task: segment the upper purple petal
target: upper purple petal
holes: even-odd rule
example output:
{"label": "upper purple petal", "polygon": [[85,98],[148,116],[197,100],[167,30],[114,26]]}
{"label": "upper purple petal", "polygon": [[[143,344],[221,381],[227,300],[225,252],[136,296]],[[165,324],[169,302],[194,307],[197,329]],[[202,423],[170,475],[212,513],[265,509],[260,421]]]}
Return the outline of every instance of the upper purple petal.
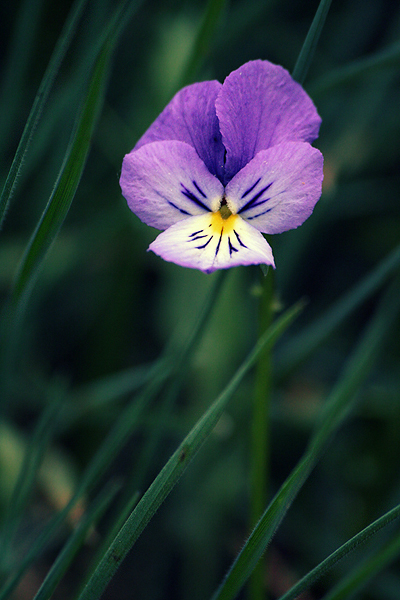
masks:
{"label": "upper purple petal", "polygon": [[150,142],[172,140],[186,142],[192,146],[212,174],[222,180],[225,150],[222,143],[218,120],[215,107],[215,102],[223,84],[216,80],[197,83],[188,86],[179,91],[136,144],[135,150]]}
{"label": "upper purple petal", "polygon": [[258,60],[247,63],[229,75],[225,80],[216,101],[216,110],[219,121],[223,144],[226,150],[225,184],[260,151],[285,141],[299,141],[312,142],[318,135],[321,120],[313,103],[301,86],[293,80],[289,73],[283,68],[267,61]]}
{"label": "upper purple petal", "polygon": [[180,141],[162,141],[149,143],[125,156],[122,167],[120,182],[122,192],[127,201],[130,208],[143,222],[158,229],[165,229],[183,219],[190,217],[207,213],[218,207],[223,194],[223,187],[220,181],[213,175],[209,171],[192,146]]}

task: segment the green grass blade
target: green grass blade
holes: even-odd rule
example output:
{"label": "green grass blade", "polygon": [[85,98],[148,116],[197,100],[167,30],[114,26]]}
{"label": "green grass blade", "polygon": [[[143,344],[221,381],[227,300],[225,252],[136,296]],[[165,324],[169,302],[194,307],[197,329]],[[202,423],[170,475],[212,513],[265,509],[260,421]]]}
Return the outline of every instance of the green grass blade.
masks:
{"label": "green grass blade", "polygon": [[274,323],[261,338],[249,356],[244,362],[225,389],[195,425],[155,479],[113,542],[80,596],[78,600],[94,600],[99,598],[118,568],[124,558],[161,504],[173,488],[202,444],[210,434],[234,392],[245,375],[254,364],[264,348],[272,346],[278,338],[287,328],[302,308],[302,302],[289,310]]}
{"label": "green grass blade", "polygon": [[111,503],[120,487],[114,483],[106,487],[95,501],[91,507],[82,518],[78,525],[70,536],[45,578],[40,588],[34,598],[34,600],[48,600],[52,595],[61,579],[85,541],[90,530],[94,525],[102,516]]}
{"label": "green grass blade", "polygon": [[7,511],[4,517],[3,526],[0,535],[0,572],[7,572],[6,566],[9,558],[9,550],[13,537],[35,484],[40,467],[46,451],[57,430],[60,423],[60,414],[62,407],[60,394],[58,397],[51,397],[51,401],[39,420],[33,433],[31,440],[27,445],[24,458]]}
{"label": "green grass blade", "polygon": [[34,51],[33,45],[42,11],[43,0],[25,0],[20,5],[15,26],[11,38],[10,48],[3,69],[0,91],[0,105],[2,109],[0,113],[0,162],[4,165],[4,156],[10,135],[15,124],[15,119],[19,109],[30,61]]}
{"label": "green grass blade", "polygon": [[194,326],[183,347],[177,348],[167,347],[163,357],[157,362],[150,382],[139,395],[135,396],[119,418],[87,467],[81,478],[79,486],[68,503],[50,522],[40,534],[20,563],[16,571],[0,593],[0,600],[5,600],[13,591],[30,565],[38,558],[59,529],[73,507],[82,496],[90,491],[110,465],[129,437],[133,432],[138,420],[149,403],[160,391],[167,378],[173,373],[180,370],[183,361],[192,354],[198,342],[201,338],[200,334],[205,328],[210,312],[215,304],[221,286],[227,275],[227,271],[220,271],[215,275],[214,280],[201,312]]}
{"label": "green grass blade", "polygon": [[29,244],[21,263],[12,294],[12,304],[16,304],[29,294],[38,271],[46,255],[61,227],[66,217],[72,202],[81,177],[89,149],[92,134],[104,94],[106,77],[108,73],[108,65],[112,47],[108,42],[103,48],[97,61],[84,106],[78,122],[76,130],[57,181],[46,208]]}
{"label": "green grass blade", "polygon": [[14,191],[17,179],[19,175],[33,135],[50,92],[60,66],[74,34],[87,0],[77,0],[73,7],[54,51],[47,69],[40,85],[26,124],[14,158],[0,197],[0,231]]}
{"label": "green grass blade", "polygon": [[297,81],[302,84],[306,77],[308,70],[313,58],[319,38],[321,34],[332,0],[321,0],[318,8],[307,35],[292,73],[293,78]]}
{"label": "green grass blade", "polygon": [[366,76],[386,68],[398,67],[400,63],[400,42],[396,42],[389,47],[375,54],[352,62],[340,68],[338,68],[325,75],[316,81],[310,84],[309,90],[313,97],[318,95],[318,98],[340,86],[345,85]]}
{"label": "green grass blade", "polygon": [[365,277],[359,282],[320,317],[314,320],[312,324],[303,331],[293,336],[283,349],[280,355],[278,355],[277,374],[278,378],[284,378],[286,374],[304,360],[352,313],[364,302],[377,292],[387,279],[400,266],[400,246],[398,246]]}
{"label": "green grass blade", "polygon": [[324,596],[323,600],[344,600],[350,598],[359,590],[363,587],[376,575],[397,558],[400,553],[400,534],[398,534],[380,550],[364,561],[355,569],[330,592]]}
{"label": "green grass blade", "polygon": [[304,591],[324,575],[337,563],[344,557],[371,539],[371,537],[380,531],[384,527],[400,516],[400,504],[399,504],[369,525],[341,546],[300,580],[289,590],[285,594],[278,599],[281,600],[294,600]]}
{"label": "green grass blade", "polygon": [[372,365],[382,346],[383,340],[392,328],[400,308],[399,281],[395,280],[386,293],[364,335],[347,364],[342,376],[332,392],[321,414],[314,434],[303,457],[270,503],[233,564],[226,578],[213,596],[213,600],[233,600],[248,579],[300,489],[312,470],[331,437],[338,428],[348,413],[357,390],[369,373]]}
{"label": "green grass blade", "polygon": [[220,21],[224,9],[228,0],[208,0],[203,19],[196,37],[191,54],[189,58],[183,74],[181,78],[179,88],[192,82],[196,76],[201,66],[209,53],[213,37]]}
{"label": "green grass blade", "polygon": [[[249,525],[251,529],[255,526],[264,510],[269,494],[271,433],[270,428],[270,412],[272,393],[272,351],[265,351],[260,356],[257,362],[255,376],[251,428],[250,467],[250,514]],[[264,331],[269,327],[273,320],[275,299],[274,294],[274,275],[271,271],[267,276],[261,275],[259,306],[258,307],[259,331]],[[254,570],[249,583],[249,600],[264,600],[265,595],[264,584],[265,573],[263,564],[259,563],[258,567]]]}

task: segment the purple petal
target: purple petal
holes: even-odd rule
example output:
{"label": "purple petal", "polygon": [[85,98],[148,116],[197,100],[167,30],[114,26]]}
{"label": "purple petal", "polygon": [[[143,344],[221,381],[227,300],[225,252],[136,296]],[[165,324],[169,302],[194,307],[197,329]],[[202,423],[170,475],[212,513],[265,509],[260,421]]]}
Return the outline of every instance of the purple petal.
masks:
{"label": "purple petal", "polygon": [[210,173],[192,146],[180,141],[166,141],[149,143],[125,156],[123,163],[120,181],[122,192],[127,201],[130,208],[143,222],[158,229],[164,229],[181,220],[192,216],[206,213],[219,207],[223,192],[223,187],[219,180]]}
{"label": "purple petal", "polygon": [[321,194],[321,188],[323,176],[323,158],[321,153],[307,143],[299,142],[286,142],[260,152],[230,181],[226,188],[226,199],[231,210],[239,215],[260,231],[270,234],[280,233],[300,226],[310,215]]}
{"label": "purple petal", "polygon": [[261,264],[274,265],[274,261],[271,248],[260,232],[235,214],[225,221],[217,211],[206,215],[192,217],[181,221],[170,227],[159,235],[149,248],[163,259],[185,267],[194,268],[210,273],[218,269],[224,269],[240,265]]}
{"label": "purple petal", "polygon": [[212,174],[217,175],[221,180],[224,164],[224,158],[225,150],[222,143],[218,120],[216,115],[215,102],[222,85],[219,81],[207,81],[187,86],[177,93],[137,143],[135,149],[154,141],[176,140],[185,142],[193,146],[198,154]]}
{"label": "purple petal", "polygon": [[312,101],[300,85],[294,81],[286,70],[267,61],[256,60],[247,63],[229,75],[226,79],[216,101],[216,111],[219,119],[223,145],[227,148],[225,184],[229,180],[260,151],[286,141],[304,141],[311,142],[317,137],[321,120]]}

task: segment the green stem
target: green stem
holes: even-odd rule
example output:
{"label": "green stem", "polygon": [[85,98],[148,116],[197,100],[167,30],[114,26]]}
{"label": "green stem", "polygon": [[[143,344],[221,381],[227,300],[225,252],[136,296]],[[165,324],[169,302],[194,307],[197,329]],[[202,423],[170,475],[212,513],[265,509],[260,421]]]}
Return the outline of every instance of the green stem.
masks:
{"label": "green stem", "polygon": [[[260,356],[256,368],[251,437],[250,510],[250,528],[254,528],[265,508],[267,501],[269,482],[270,441],[270,409],[272,370],[271,365],[271,349],[266,349]],[[272,324],[273,310],[273,273],[269,272],[268,276],[262,276],[260,301],[259,306],[259,336]],[[249,582],[249,600],[263,600],[265,596],[264,562],[259,562],[252,575]]]}

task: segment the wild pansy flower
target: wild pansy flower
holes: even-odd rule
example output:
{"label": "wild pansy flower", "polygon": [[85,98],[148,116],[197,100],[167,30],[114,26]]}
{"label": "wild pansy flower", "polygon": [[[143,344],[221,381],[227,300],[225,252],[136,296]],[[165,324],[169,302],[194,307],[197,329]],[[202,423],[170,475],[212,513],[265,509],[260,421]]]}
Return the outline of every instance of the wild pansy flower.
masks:
{"label": "wild pansy flower", "polygon": [[276,234],[298,227],[309,217],[320,196],[323,173],[323,159],[321,153],[309,144],[317,137],[321,120],[312,101],[299,84],[293,80],[286,70],[267,61],[258,60],[247,63],[229,75],[222,84],[217,81],[207,81],[190,85],[178,92],[124,160],[120,182],[123,193],[132,211],[145,223],[163,231],[148,248],[166,260],[207,272],[239,265],[262,264],[275,266],[272,249],[261,233]]}

